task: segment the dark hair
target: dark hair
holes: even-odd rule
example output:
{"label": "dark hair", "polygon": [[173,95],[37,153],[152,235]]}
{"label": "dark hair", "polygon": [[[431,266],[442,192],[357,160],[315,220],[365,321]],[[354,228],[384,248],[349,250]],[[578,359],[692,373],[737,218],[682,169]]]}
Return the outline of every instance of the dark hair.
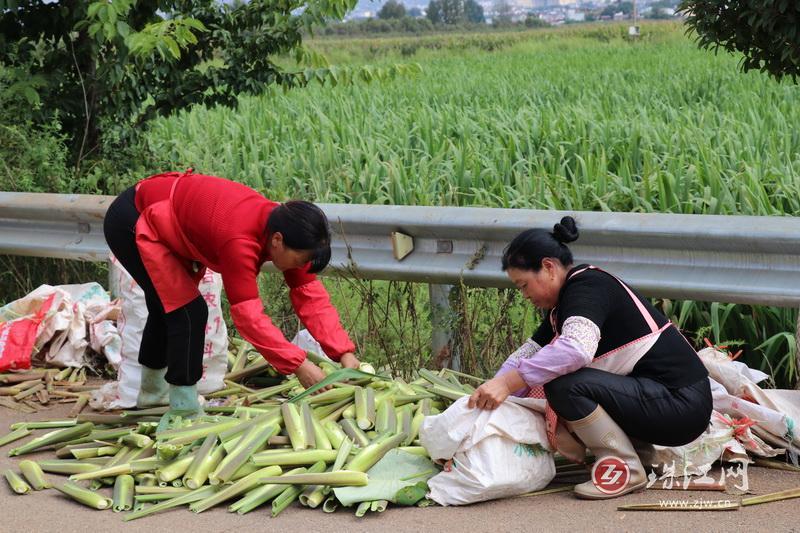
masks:
{"label": "dark hair", "polygon": [[267,229],[270,234],[280,232],[287,247],[295,250],[310,251],[312,255],[309,273],[318,273],[328,265],[331,257],[330,240],[331,240],[327,217],[321,209],[310,202],[297,200],[290,200],[274,208],[268,217]]}
{"label": "dark hair", "polygon": [[577,240],[579,234],[575,220],[569,216],[564,216],[559,223],[555,224],[552,233],[542,229],[530,229],[518,234],[505,249],[502,259],[502,271],[513,268],[538,272],[542,266],[542,260],[549,257],[558,259],[565,266],[571,265],[573,261],[572,251],[565,244]]}

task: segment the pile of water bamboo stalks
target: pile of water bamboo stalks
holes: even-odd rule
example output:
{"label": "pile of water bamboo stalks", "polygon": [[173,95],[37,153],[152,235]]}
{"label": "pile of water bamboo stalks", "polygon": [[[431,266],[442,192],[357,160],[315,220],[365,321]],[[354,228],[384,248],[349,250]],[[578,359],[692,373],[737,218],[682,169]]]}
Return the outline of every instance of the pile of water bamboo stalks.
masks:
{"label": "pile of water bamboo stalks", "polygon": [[[14,457],[48,450],[54,457],[19,462],[21,475],[11,469],[4,473],[15,494],[53,488],[87,507],[127,512],[122,520],[131,520],[176,507],[187,507],[198,514],[224,502],[230,512],[243,514],[263,506],[270,506],[273,517],[297,500],[301,505],[332,512],[339,506],[332,489],[341,486],[362,486],[368,483],[367,471],[391,449],[398,448],[413,454],[428,455],[417,439],[423,417],[443,411],[452,401],[472,392],[482,380],[449,370],[434,372],[420,369],[418,378],[410,382],[375,374],[370,365],[362,365],[362,371],[343,369],[328,361],[317,361],[328,375],[320,392],[304,391],[295,378],[279,376],[245,344],[238,342],[230,355],[226,389],[208,396],[203,416],[182,421],[165,431],[157,432],[158,422],[166,407],[113,413],[81,413],[68,419],[13,424],[11,433],[0,438],[2,448],[29,436],[33,431],[42,432],[7,452]],[[363,502],[357,512],[385,510],[387,501]],[[52,475],[69,476],[67,481],[47,479]],[[48,370],[40,377],[47,391]]]}
{"label": "pile of water bamboo stalks", "polygon": [[42,406],[65,403],[75,403],[69,416],[77,416],[87,404],[91,393],[98,386],[87,384],[87,367],[77,368],[69,367],[62,369],[33,369],[20,373],[10,373],[0,374],[0,406],[28,414],[37,412]]}

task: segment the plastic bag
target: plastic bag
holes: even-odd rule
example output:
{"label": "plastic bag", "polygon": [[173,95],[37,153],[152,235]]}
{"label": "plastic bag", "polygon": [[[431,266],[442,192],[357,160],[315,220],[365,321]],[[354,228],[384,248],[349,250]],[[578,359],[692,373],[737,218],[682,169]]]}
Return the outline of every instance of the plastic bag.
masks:
{"label": "plastic bag", "polygon": [[23,370],[31,368],[31,356],[36,340],[39,327],[53,302],[55,294],[45,299],[37,310],[29,314],[12,319],[13,314],[5,313],[5,321],[0,322],[0,372],[5,372],[11,370]]}
{"label": "plastic bag", "polygon": [[545,488],[555,476],[555,464],[548,445],[543,415],[515,402],[505,402],[494,410],[471,409],[467,405],[468,397],[458,400],[443,413],[425,418],[420,430],[420,441],[434,461],[446,461],[445,470],[429,480],[430,493],[429,497],[441,505],[460,505],[517,495]]}
{"label": "plastic bag", "polygon": [[[135,407],[141,384],[141,366],[138,361],[139,348],[142,334],[148,315],[143,291],[118,261],[111,255],[111,287],[113,292],[121,298],[121,311],[117,325],[121,338],[121,360],[119,364],[117,382],[104,385],[93,397],[91,404],[94,409],[110,409]],[[228,347],[227,328],[222,315],[221,302],[222,280],[218,273],[207,270],[199,286],[199,290],[206,302],[209,310],[203,359],[203,375],[197,384],[200,394],[207,394],[224,388],[224,377],[227,370],[227,351]]]}
{"label": "plastic bag", "polygon": [[766,378],[766,374],[749,368],[742,363],[730,360],[726,354],[712,348],[706,348],[697,353],[709,372],[715,410],[736,418],[749,418],[755,422],[752,428],[753,432],[771,444],[788,449],[795,453],[800,452],[800,433],[797,429],[797,425],[800,420],[800,390],[762,389],[756,384]]}
{"label": "plastic bag", "polygon": [[0,371],[12,369],[30,369],[32,359],[38,359],[46,365],[63,367],[67,366],[76,367],[84,365],[84,355],[90,346],[111,360],[118,356],[119,338],[113,323],[119,308],[111,302],[104,288],[96,282],[86,284],[54,286],[42,285],[27,295],[0,308]]}

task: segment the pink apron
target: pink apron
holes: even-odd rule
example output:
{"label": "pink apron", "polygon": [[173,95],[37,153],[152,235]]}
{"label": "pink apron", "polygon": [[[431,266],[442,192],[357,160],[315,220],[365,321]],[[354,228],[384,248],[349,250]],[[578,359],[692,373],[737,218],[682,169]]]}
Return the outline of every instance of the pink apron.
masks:
{"label": "pink apron", "polygon": [[[651,314],[644,305],[628,286],[613,275],[609,274],[616,279],[629,295],[650,329],[649,333],[626,344],[599,356],[595,357],[588,367],[597,369],[619,375],[629,375],[638,361],[650,350],[660,337],[661,333],[673,324],[669,321],[663,326],[659,328]],[[578,442],[567,429],[565,423],[547,404],[545,415],[548,439],[552,447],[565,457],[576,462],[582,462],[585,451],[585,446]],[[557,327],[557,308],[553,308],[550,313],[549,318],[555,335],[550,344],[554,342],[560,336]],[[543,386],[532,387],[528,397],[540,399],[546,399]],[[571,273],[569,279],[589,269],[606,272],[594,266],[589,266]]]}

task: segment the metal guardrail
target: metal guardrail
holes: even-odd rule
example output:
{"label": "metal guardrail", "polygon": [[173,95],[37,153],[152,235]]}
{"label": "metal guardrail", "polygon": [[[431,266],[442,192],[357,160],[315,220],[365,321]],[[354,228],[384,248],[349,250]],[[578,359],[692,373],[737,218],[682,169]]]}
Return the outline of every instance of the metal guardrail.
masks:
{"label": "metal guardrail", "polygon": [[[462,280],[466,285],[492,287],[511,286],[499,265],[504,246],[521,230],[532,227],[549,228],[565,214],[572,214],[578,221],[582,237],[571,245],[577,262],[592,263],[611,271],[648,296],[793,307],[800,307],[800,218],[580,212],[575,213],[514,209],[322,204],[334,233],[332,266],[326,272],[356,272],[365,278],[422,282],[432,284],[453,284]],[[105,261],[108,251],[102,232],[103,215],[114,197],[0,192],[0,254],[52,257],[96,261]],[[397,230],[414,238],[414,251],[400,262],[393,257],[390,233]]]}

